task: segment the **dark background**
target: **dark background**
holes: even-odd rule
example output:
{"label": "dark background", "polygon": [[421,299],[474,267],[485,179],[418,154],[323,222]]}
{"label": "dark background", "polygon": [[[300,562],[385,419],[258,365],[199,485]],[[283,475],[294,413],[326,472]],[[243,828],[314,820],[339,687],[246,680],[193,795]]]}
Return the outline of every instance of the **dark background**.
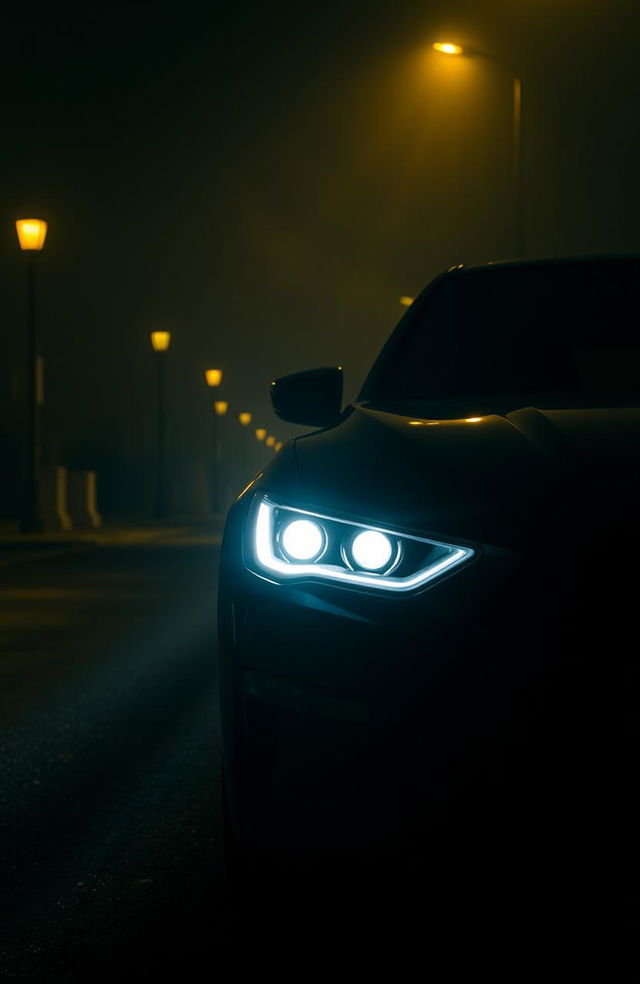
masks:
{"label": "dark background", "polygon": [[147,509],[153,486],[155,381],[149,331],[164,327],[174,333],[168,359],[173,481],[188,482],[196,464],[206,460],[210,397],[201,372],[209,365],[222,366],[232,412],[249,408],[258,424],[284,439],[294,433],[269,410],[268,384],[272,376],[318,364],[344,364],[348,398],[354,397],[364,374],[400,313],[399,295],[415,295],[434,274],[452,264],[513,256],[510,74],[486,59],[450,59],[430,53],[432,39],[453,39],[505,57],[523,79],[527,256],[638,251],[640,144],[638,133],[638,6],[635,0],[525,0],[290,3],[282,2],[225,5],[135,3],[76,8],[32,5],[3,14],[0,268],[2,355],[0,374],[0,510],[14,515],[24,394],[25,330],[24,270],[13,226],[17,217],[43,216],[50,222],[39,283],[41,347],[45,361],[47,454],[63,465],[97,469],[100,507],[107,515]]}

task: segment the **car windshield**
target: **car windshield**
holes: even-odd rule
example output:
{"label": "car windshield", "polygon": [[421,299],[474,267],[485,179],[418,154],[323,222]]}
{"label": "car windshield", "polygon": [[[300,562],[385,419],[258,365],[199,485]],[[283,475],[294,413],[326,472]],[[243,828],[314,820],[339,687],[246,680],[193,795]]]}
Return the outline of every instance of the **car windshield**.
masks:
{"label": "car windshield", "polygon": [[490,266],[451,273],[422,295],[410,309],[375,366],[361,397],[376,403],[443,402],[520,393],[544,403],[544,396],[563,394],[616,404],[637,400],[640,374],[640,327],[638,323],[638,284],[640,261],[632,260],[563,263],[522,266]]}

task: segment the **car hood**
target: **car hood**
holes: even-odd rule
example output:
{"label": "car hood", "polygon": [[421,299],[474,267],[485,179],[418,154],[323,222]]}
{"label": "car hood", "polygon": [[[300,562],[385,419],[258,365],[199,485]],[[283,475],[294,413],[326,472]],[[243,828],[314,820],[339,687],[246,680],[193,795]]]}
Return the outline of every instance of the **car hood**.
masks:
{"label": "car hood", "polygon": [[599,520],[615,506],[618,516],[628,508],[630,516],[636,514],[640,448],[640,409],[540,410],[529,406],[507,414],[445,420],[403,415],[356,405],[340,425],[296,439],[295,449],[303,497],[307,504],[376,523],[508,545],[536,535],[561,521],[566,531],[583,523],[596,505]]}

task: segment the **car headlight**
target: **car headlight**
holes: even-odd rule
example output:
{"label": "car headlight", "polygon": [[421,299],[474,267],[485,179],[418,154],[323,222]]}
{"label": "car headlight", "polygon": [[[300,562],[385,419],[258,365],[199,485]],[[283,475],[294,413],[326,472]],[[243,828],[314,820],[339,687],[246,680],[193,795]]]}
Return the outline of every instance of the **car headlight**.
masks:
{"label": "car headlight", "polygon": [[248,565],[254,572],[278,581],[294,579],[315,579],[374,589],[399,592],[409,591],[425,585],[472,558],[475,552],[471,547],[448,543],[338,518],[281,504],[263,495],[258,500],[248,523],[245,555]]}

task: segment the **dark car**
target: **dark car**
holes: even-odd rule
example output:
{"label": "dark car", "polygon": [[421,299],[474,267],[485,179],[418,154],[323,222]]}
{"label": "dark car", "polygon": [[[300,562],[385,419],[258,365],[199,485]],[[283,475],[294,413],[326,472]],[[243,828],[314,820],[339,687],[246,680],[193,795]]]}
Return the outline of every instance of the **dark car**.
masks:
{"label": "dark car", "polygon": [[219,603],[224,771],[229,831],[235,850],[279,856],[419,859],[429,872],[476,865],[508,874],[524,894],[532,883],[552,885],[551,893],[603,898],[600,885],[628,869],[629,781],[636,764],[633,688],[638,648],[638,497],[640,449],[640,331],[638,324],[640,261],[635,258],[581,258],[455,267],[434,280],[409,308],[380,354],[356,402],[343,411],[341,369],[318,369],[281,378],[272,385],[273,408],[281,418],[320,428],[287,443],[237,500],[228,514],[222,550]]}

